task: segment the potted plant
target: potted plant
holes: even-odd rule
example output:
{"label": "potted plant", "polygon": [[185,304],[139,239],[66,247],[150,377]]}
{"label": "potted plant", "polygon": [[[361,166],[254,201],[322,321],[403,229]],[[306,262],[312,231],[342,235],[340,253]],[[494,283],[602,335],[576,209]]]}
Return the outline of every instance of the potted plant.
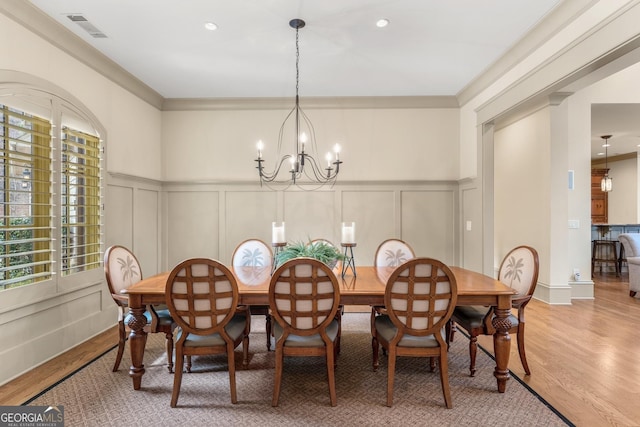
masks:
{"label": "potted plant", "polygon": [[316,259],[328,265],[329,267],[334,268],[337,262],[344,259],[344,255],[341,254],[338,248],[324,241],[318,241],[305,243],[301,241],[297,242],[289,243],[275,256],[276,268],[278,267],[288,260],[300,257],[307,257]]}

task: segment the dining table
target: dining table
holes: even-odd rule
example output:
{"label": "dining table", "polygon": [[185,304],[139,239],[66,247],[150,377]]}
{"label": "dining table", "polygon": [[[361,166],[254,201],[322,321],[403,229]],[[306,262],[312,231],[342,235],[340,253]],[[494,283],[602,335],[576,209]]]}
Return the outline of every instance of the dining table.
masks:
{"label": "dining table", "polygon": [[[487,275],[460,267],[451,266],[457,285],[457,306],[481,305],[494,307],[495,316],[492,321],[495,332],[493,336],[494,354],[496,365],[494,372],[499,393],[504,393],[510,376],[508,367],[510,352],[511,339],[508,331],[511,327],[509,316],[511,312],[511,299],[515,292],[512,288]],[[144,314],[147,305],[162,304],[166,303],[165,294],[166,283],[170,272],[164,272],[143,279],[121,292],[128,296],[130,313],[128,325],[131,330],[129,340],[132,364],[129,371],[135,391],[140,389],[143,375],[145,371],[143,361],[147,335],[144,328],[148,322]],[[342,275],[337,271],[336,276],[340,285],[340,304],[345,305],[384,305],[384,298],[387,281],[395,267],[358,266],[356,270],[357,275]],[[240,305],[269,305],[268,293],[272,270],[270,267],[235,267],[231,269],[237,281]]]}

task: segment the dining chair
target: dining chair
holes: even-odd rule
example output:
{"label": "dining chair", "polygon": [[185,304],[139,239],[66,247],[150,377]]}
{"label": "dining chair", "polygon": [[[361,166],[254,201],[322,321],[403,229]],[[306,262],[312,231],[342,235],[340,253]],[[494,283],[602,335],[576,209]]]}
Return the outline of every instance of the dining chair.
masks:
{"label": "dining chair", "polygon": [[395,269],[387,281],[385,292],[385,301],[386,313],[375,317],[371,325],[374,372],[379,366],[379,346],[387,350],[388,367],[387,388],[387,406],[391,407],[393,402],[393,390],[397,356],[429,357],[431,361],[435,359],[439,360],[440,379],[446,407],[452,409],[452,402],[449,383],[446,334],[445,327],[453,312],[457,299],[457,283],[454,275],[448,267],[440,261],[428,258],[415,258],[405,262]]}
{"label": "dining chair", "polygon": [[337,355],[335,345],[338,335],[339,326],[336,317],[340,300],[339,284],[333,271],[325,264],[315,259],[302,257],[286,261],[273,274],[269,289],[269,301],[273,316],[276,321],[274,325],[276,358],[275,363],[275,379],[272,406],[278,406],[283,372],[284,356],[324,356],[326,360],[331,407],[337,405],[335,382],[335,364]]}
{"label": "dining chair", "polygon": [[399,239],[392,238],[384,241],[379,245],[375,253],[374,266],[381,267],[396,267],[411,259],[415,258],[415,252],[409,244]]}
{"label": "dining chair", "polygon": [[[271,273],[273,258],[273,252],[270,246],[262,240],[253,238],[242,241],[236,248],[232,255],[232,265],[237,272],[242,272],[243,270],[249,270],[251,275],[258,278],[262,278],[267,273]],[[268,305],[251,305],[250,308],[252,314],[265,316],[266,343],[267,351],[271,351],[271,340],[272,322]]]}
{"label": "dining chair", "polygon": [[183,372],[184,357],[198,355],[227,354],[231,399],[231,403],[237,403],[234,350],[242,341],[243,347],[243,366],[248,365],[249,332],[251,320],[250,311],[245,307],[237,307],[239,297],[236,279],[231,271],[218,261],[204,258],[193,258],[181,262],[170,272],[166,286],[167,305],[171,314],[180,328],[176,342],[176,366],[171,403],[171,407],[176,407],[180,391]]}
{"label": "dining chair", "polygon": [[[526,358],[525,347],[525,307],[531,299],[536,287],[539,269],[538,253],[534,248],[527,246],[518,246],[510,251],[504,258],[501,263],[498,280],[515,290],[517,294],[512,297],[512,308],[517,309],[517,315],[510,314],[508,318],[511,325],[510,334],[517,333],[517,339],[519,356],[526,375],[531,374]],[[448,342],[452,341],[457,327],[461,327],[469,333],[470,339],[469,345],[470,361],[470,376],[474,376],[476,371],[477,337],[481,335],[492,335],[496,332],[492,324],[494,313],[493,307],[477,306],[460,306],[455,309],[449,327]]]}
{"label": "dining chair", "polygon": [[[126,341],[128,337],[126,327],[131,318],[128,308],[128,297],[121,292],[142,279],[142,273],[139,261],[133,253],[125,247],[120,245],[113,245],[106,250],[104,257],[104,270],[107,284],[111,295],[118,308],[118,326],[119,336],[118,349],[114,365],[113,372],[118,370],[125,348]],[[176,325],[165,305],[148,305],[144,314],[147,321],[145,331],[153,333],[164,333],[166,337],[166,346],[169,372],[173,372],[173,332]]]}
{"label": "dining chair", "polygon": [[[384,241],[378,246],[374,256],[374,267],[396,267],[411,259],[415,258],[415,253],[412,247],[404,241],[399,239],[392,238]],[[375,316],[385,314],[385,306],[373,305],[371,307],[371,321],[373,325]]]}

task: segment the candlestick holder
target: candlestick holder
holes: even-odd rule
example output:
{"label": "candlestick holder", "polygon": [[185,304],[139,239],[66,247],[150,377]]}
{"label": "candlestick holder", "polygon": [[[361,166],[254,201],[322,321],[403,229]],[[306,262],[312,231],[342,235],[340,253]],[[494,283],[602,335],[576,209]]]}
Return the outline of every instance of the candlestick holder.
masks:
{"label": "candlestick holder", "polygon": [[343,278],[347,272],[350,266],[354,277],[356,276],[355,261],[353,253],[353,249],[356,245],[356,243],[341,243],[341,245],[344,249],[344,258],[342,262],[342,272],[341,274]]}
{"label": "candlestick holder", "polygon": [[272,268],[271,273],[273,274],[277,266],[277,256],[282,250],[286,245],[286,242],[274,242],[272,243],[273,251]]}

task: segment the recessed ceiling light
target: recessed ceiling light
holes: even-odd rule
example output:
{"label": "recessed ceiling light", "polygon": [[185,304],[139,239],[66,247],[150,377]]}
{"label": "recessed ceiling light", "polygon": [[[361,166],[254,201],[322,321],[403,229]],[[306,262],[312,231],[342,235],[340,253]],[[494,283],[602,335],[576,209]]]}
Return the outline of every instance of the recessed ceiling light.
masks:
{"label": "recessed ceiling light", "polygon": [[214,31],[218,29],[218,25],[212,22],[208,22],[204,24],[204,25],[207,30]]}
{"label": "recessed ceiling light", "polygon": [[602,156],[605,154],[602,152],[597,153],[598,156]]}
{"label": "recessed ceiling light", "polygon": [[389,24],[389,20],[387,19],[380,19],[376,22],[376,26],[380,28],[384,28],[385,27]]}

